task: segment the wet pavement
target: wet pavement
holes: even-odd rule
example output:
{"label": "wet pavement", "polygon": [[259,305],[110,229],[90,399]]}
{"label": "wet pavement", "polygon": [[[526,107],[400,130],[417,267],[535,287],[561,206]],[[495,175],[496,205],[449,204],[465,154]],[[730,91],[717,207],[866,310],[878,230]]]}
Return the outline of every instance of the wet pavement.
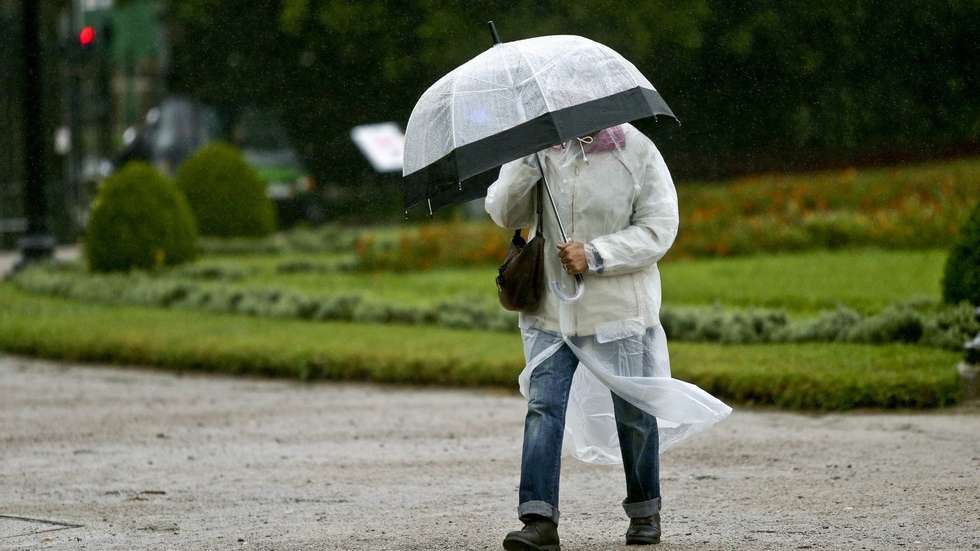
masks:
{"label": "wet pavement", "polygon": [[[68,365],[0,355],[0,549],[311,549],[375,550],[498,549],[506,531],[519,527],[515,517],[524,403],[520,395],[500,392],[342,383],[308,383],[170,373],[146,369]],[[980,549],[980,406],[963,406],[942,412],[803,415],[738,407],[730,419],[663,454],[664,541],[658,550],[729,549]],[[627,522],[620,506],[625,491],[621,468],[586,465],[566,457],[563,470],[560,532],[564,550],[620,549]]]}

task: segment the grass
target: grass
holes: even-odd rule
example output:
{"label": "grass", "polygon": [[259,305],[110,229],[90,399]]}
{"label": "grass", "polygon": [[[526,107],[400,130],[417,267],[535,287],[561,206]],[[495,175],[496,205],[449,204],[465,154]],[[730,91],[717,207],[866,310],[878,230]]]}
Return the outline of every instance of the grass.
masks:
{"label": "grass", "polygon": [[[0,350],[71,361],[92,361],[149,365],[179,369],[311,379],[353,380],[516,387],[516,379],[523,363],[519,339],[513,335],[411,326],[295,321],[133,307],[94,305],[27,294],[0,283]],[[792,409],[846,409],[858,407],[936,407],[955,403],[961,394],[954,366],[959,355],[946,351],[899,345],[804,344],[735,346],[675,343],[671,347],[674,376],[698,385],[721,398],[739,402],[773,404]]]}
{"label": "grass", "polygon": [[904,345],[810,344],[748,345],[732,346],[684,343],[671,345],[671,361],[675,376],[696,384],[708,392],[739,403],[748,402],[776,405],[788,409],[842,410],[864,407],[900,408],[905,407],[936,407],[956,403],[960,398],[960,388],[955,366],[960,354]]}
{"label": "grass", "polygon": [[230,373],[245,373],[289,377],[459,384],[500,384],[519,371],[522,361],[520,341],[513,335],[394,325],[301,321],[134,307],[98,305],[36,296],[14,290],[7,284],[0,284],[0,348],[12,352],[69,360],[130,363]]}
{"label": "grass", "polygon": [[354,292],[383,301],[409,305],[430,304],[439,300],[452,298],[461,294],[484,297],[488,300],[496,300],[496,288],[495,284],[496,268],[477,267],[473,268],[448,268],[409,272],[337,272],[284,274],[260,273],[237,284],[251,288],[276,288],[294,290],[313,295],[330,295],[339,293]]}
{"label": "grass", "polygon": [[[350,254],[312,253],[289,253],[285,254],[260,254],[237,256],[211,256],[198,261],[193,266],[203,268],[213,267],[244,271],[248,275],[241,279],[214,283],[225,288],[267,289],[272,288],[288,291],[296,291],[309,296],[330,296],[355,293],[371,299],[406,305],[426,305],[461,295],[484,298],[489,301],[496,301],[495,268],[483,266],[468,268],[442,268],[425,271],[391,272],[383,271],[371,272],[338,270],[330,267],[350,259]],[[298,264],[321,266],[322,270],[297,271],[290,273],[280,272],[278,268]],[[182,277],[178,273],[164,277]]]}
{"label": "grass", "polygon": [[[936,301],[940,295],[940,283],[946,252],[941,250],[897,251],[860,249],[854,250],[819,251],[742,257],[671,260],[669,256],[660,264],[665,305],[680,306],[721,304],[726,306],[782,308],[792,313],[809,313],[843,304],[864,313],[874,313],[894,302],[916,298]],[[274,288],[299,291],[309,295],[331,295],[344,292],[356,292],[388,302],[410,305],[428,304],[462,294],[495,299],[494,267],[446,268],[412,272],[305,272],[289,274],[276,273],[279,264],[296,262],[331,263],[339,258],[335,255],[268,255],[238,258],[206,259],[203,264],[239,265],[253,270],[252,275],[238,282],[220,284],[256,288]]]}
{"label": "grass", "polygon": [[830,308],[843,304],[864,313],[876,312],[892,303],[916,298],[937,301],[940,295],[940,285],[946,252],[939,250],[908,251],[861,250],[823,251],[742,257],[671,261],[668,257],[661,267],[663,283],[664,304],[689,305],[720,303],[726,305],[782,308],[792,312],[807,312]]}

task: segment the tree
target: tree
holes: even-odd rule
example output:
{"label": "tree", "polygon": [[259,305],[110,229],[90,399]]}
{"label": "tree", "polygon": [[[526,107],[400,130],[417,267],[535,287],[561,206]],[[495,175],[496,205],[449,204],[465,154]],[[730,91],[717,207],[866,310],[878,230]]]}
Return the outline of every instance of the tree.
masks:
{"label": "tree", "polygon": [[[170,0],[168,12],[173,31],[174,87],[218,106],[226,115],[250,104],[279,110],[291,137],[319,180],[360,187],[371,171],[349,140],[349,129],[358,124],[389,120],[404,124],[417,98],[434,80],[491,45],[484,22],[494,18],[505,41],[545,34],[579,34],[606,43],[635,63],[654,83],[683,122],[681,130],[657,135],[657,140],[677,175],[706,177],[742,171],[856,162],[864,159],[934,155],[950,149],[978,149],[980,139],[980,47],[974,32],[980,25],[980,4],[969,0],[928,3],[828,0],[816,4],[799,0],[734,3],[711,0],[624,2],[492,1],[449,2],[392,0],[256,0],[245,9],[235,0]],[[653,130],[645,121],[640,129]]]}

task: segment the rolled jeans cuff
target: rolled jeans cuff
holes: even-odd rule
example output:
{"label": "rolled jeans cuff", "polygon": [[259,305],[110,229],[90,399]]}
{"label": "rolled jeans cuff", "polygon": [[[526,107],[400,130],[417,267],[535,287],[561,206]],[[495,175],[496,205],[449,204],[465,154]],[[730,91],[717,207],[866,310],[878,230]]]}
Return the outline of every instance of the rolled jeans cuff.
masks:
{"label": "rolled jeans cuff", "polygon": [[642,518],[651,516],[659,512],[661,507],[661,498],[657,497],[646,501],[641,502],[627,503],[624,499],[623,504],[624,510],[629,518]]}
{"label": "rolled jeans cuff", "polygon": [[558,525],[559,513],[558,509],[549,503],[544,501],[528,501],[519,504],[518,511],[519,519],[523,520],[528,515],[536,515],[547,518]]}

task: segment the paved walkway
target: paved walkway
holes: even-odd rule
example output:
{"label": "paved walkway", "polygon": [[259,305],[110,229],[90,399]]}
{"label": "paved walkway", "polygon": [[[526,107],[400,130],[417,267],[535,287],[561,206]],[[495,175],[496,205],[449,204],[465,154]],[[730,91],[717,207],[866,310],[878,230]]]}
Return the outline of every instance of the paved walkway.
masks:
{"label": "paved walkway", "polygon": [[[518,395],[474,391],[353,384],[316,384],[171,374],[146,370],[65,365],[0,357],[0,516],[0,549],[150,549],[495,550],[514,520],[524,402]],[[664,540],[658,550],[747,549],[864,549],[980,549],[980,407],[942,413],[801,415],[739,408],[728,421],[666,453],[663,458]],[[626,522],[619,505],[625,486],[620,468],[585,465],[568,459],[563,473],[561,533],[565,550],[620,549]]]}

